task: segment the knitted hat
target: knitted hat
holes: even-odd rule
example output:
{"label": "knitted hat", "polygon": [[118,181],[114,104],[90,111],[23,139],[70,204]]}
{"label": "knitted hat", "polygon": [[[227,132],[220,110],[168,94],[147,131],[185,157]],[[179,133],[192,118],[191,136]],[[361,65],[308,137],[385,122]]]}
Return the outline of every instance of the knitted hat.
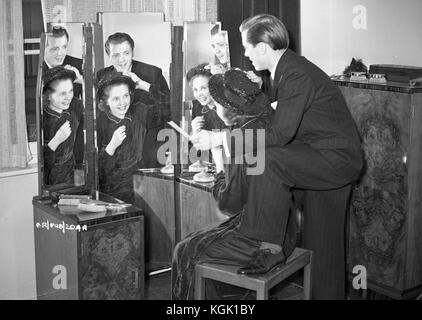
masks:
{"label": "knitted hat", "polygon": [[113,85],[126,84],[128,87],[130,92],[133,92],[135,90],[136,86],[135,82],[128,76],[123,75],[121,72],[113,71],[114,72],[109,72],[104,75],[99,81],[97,85],[97,98],[99,99],[103,99],[104,93],[107,87],[111,86],[109,85]]}
{"label": "knitted hat", "polygon": [[213,99],[224,107],[241,115],[256,115],[261,113],[268,109],[269,101],[266,95],[262,93],[257,84],[251,81],[243,71],[239,70],[231,69],[222,74],[216,74],[211,77],[209,83],[209,90]]}
{"label": "knitted hat", "polygon": [[43,72],[43,93],[45,93],[47,89],[51,89],[51,85],[53,81],[60,80],[64,80],[69,79],[73,82],[76,78],[76,74],[73,71],[66,69],[62,66],[57,66]]}

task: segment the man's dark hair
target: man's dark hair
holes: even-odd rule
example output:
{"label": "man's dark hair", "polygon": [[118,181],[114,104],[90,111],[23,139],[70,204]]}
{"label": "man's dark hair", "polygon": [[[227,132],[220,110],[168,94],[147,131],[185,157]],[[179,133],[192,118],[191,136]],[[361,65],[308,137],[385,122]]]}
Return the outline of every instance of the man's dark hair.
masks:
{"label": "man's dark hair", "polygon": [[213,26],[210,31],[210,35],[213,36],[217,34],[222,30],[220,30],[220,26],[221,25],[217,24]]}
{"label": "man's dark hair", "polygon": [[277,17],[267,14],[260,14],[255,16],[245,19],[242,23],[239,28],[240,32],[247,31],[247,41],[254,46],[261,42],[268,44],[273,50],[278,50],[287,49],[289,46],[289,35],[287,30],[285,26]]}
{"label": "man's dark hair", "polygon": [[110,44],[120,44],[126,41],[128,42],[132,49],[133,51],[134,49],[134,40],[126,33],[122,33],[118,32],[109,36],[105,44],[105,50],[108,56],[109,54],[110,56]]}
{"label": "man's dark hair", "polygon": [[51,34],[50,36],[54,38],[60,38],[64,36],[66,36],[66,37],[69,42],[69,35],[66,29],[60,26],[53,26],[52,29]]}

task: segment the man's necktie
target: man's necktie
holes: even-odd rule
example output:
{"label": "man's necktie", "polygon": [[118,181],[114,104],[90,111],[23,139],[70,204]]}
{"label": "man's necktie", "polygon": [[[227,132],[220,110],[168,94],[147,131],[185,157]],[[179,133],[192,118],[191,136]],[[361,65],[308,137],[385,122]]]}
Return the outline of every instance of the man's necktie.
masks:
{"label": "man's necktie", "polygon": [[272,101],[275,97],[275,93],[274,82],[273,78],[270,76],[269,80],[269,84],[270,88],[269,89],[269,96],[271,100],[272,103]]}

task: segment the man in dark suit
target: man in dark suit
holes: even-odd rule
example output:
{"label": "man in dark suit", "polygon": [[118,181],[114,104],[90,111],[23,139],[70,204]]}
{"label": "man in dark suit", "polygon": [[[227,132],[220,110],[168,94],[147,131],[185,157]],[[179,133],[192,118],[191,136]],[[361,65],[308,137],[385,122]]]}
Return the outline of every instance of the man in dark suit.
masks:
{"label": "man in dark suit", "polygon": [[[258,15],[244,21],[240,28],[245,54],[252,62],[257,71],[266,70],[271,72],[271,85],[267,93],[274,102],[275,111],[271,125],[265,132],[265,169],[263,174],[254,176],[249,187],[254,197],[254,201],[248,201],[245,209],[248,219],[242,223],[243,232],[255,238],[263,234],[274,234],[272,242],[283,246],[285,227],[291,214],[291,192],[293,188],[309,190],[328,190],[342,187],[358,179],[362,167],[363,157],[360,141],[356,127],[341,92],[323,71],[303,57],[297,55],[289,49],[289,36],[285,27],[279,19],[270,15]],[[315,221],[320,221],[319,229],[330,235],[325,243],[320,243],[318,248],[310,247],[316,251],[315,259],[326,257],[326,270],[316,270],[313,276],[318,277],[327,272],[332,274],[329,293],[324,298],[344,298],[345,271],[344,267],[345,215],[339,217],[337,212],[320,212],[321,216]],[[230,143],[230,137],[224,133],[213,133],[202,131],[192,138],[195,147],[203,150]],[[243,273],[257,272],[257,264],[251,261],[251,267]],[[274,187],[265,189],[259,188],[264,181]],[[255,75],[248,73],[252,81],[261,81]],[[251,149],[252,139],[243,141]],[[283,222],[281,230],[275,230],[274,226],[280,226],[280,218]],[[261,210],[262,204],[269,204],[265,211]],[[321,255],[320,251],[330,251],[330,254]],[[269,264],[278,259],[269,257]],[[232,149],[232,156],[239,151]]]}
{"label": "man in dark suit", "polygon": [[134,92],[134,102],[139,101],[147,105],[155,105],[157,116],[161,118],[157,123],[161,123],[159,127],[149,129],[146,134],[144,145],[144,153],[143,162],[139,167],[156,167],[161,166],[157,160],[157,152],[160,144],[157,141],[157,133],[163,128],[165,123],[170,120],[170,91],[161,69],[155,66],[142,62],[133,59],[134,41],[128,34],[119,32],[109,36],[105,44],[105,48],[107,55],[111,58],[112,65],[97,72],[97,82],[101,80],[105,74],[117,71],[131,77],[136,84],[136,88]]}
{"label": "man in dark suit", "polygon": [[59,66],[63,66],[68,69],[74,72],[76,76],[74,83],[74,96],[80,99],[82,98],[82,86],[83,82],[82,59],[67,55],[68,46],[69,42],[69,35],[66,29],[62,27],[53,27],[51,34],[47,37],[47,41],[45,50],[43,67],[43,71],[46,71],[54,67]]}

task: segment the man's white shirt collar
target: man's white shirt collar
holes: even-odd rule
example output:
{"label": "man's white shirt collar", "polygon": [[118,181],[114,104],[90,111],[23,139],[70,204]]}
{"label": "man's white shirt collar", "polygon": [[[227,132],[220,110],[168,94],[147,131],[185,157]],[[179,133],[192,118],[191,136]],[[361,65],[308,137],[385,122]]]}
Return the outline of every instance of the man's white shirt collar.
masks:
{"label": "man's white shirt collar", "polygon": [[271,71],[271,79],[273,80],[275,79],[275,75],[278,64],[282,56],[282,54],[274,65]]}
{"label": "man's white shirt collar", "polygon": [[50,69],[54,68],[45,60],[44,60],[48,68]]}

